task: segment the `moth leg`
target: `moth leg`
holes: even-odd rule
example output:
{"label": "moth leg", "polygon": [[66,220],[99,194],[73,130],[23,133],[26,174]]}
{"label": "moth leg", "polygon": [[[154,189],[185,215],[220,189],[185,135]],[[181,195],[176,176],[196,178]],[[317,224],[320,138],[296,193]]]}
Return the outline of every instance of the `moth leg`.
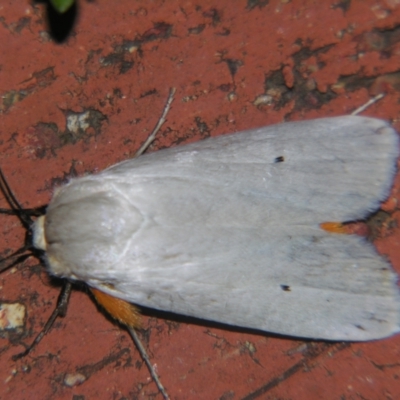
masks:
{"label": "moth leg", "polygon": [[112,317],[122,324],[126,326],[137,348],[149,371],[152,378],[156,384],[158,389],[165,399],[169,399],[169,397],[150,361],[149,357],[134,328],[140,328],[141,324],[139,311],[137,307],[121,299],[114,297],[96,289],[90,289],[99,305]]}
{"label": "moth leg", "polygon": [[136,346],[150,373],[152,378],[156,384],[156,385],[160,392],[163,396],[165,400],[169,400],[169,396],[161,382],[159,378],[150,361],[149,357],[138,336],[134,328],[128,326],[127,328]]}
{"label": "moth leg", "polygon": [[90,288],[93,295],[98,304],[111,316],[116,320],[122,324],[134,328],[141,328],[140,314],[138,309],[133,305],[125,301],[107,294],[103,292],[96,289]]}
{"label": "moth leg", "polygon": [[366,109],[371,105],[375,103],[381,99],[386,95],[382,93],[380,93],[368,101],[363,105],[359,107],[350,114],[353,115],[357,115],[364,111]]}
{"label": "moth leg", "polygon": [[155,127],[150,135],[142,145],[139,150],[135,153],[134,158],[139,156],[143,154],[154,140],[156,135],[161,127],[165,121],[175,94],[176,89],[171,87],[170,92],[167,101],[164,107],[163,112]]}
{"label": "moth leg", "polygon": [[66,280],[61,291],[58,299],[57,306],[54,310],[44,327],[41,331],[36,337],[32,343],[24,352],[15,355],[11,358],[15,361],[28,355],[33,349],[42,339],[49,331],[54,323],[57,317],[64,317],[66,314],[68,303],[72,288],[72,284]]}

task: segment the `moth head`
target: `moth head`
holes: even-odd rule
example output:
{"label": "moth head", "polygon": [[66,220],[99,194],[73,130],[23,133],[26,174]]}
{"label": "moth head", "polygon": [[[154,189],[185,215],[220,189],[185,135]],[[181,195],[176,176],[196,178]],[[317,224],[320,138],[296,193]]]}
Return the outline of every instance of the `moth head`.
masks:
{"label": "moth head", "polygon": [[47,247],[47,243],[45,237],[44,231],[45,221],[45,215],[41,215],[43,216],[38,217],[36,221],[33,224],[32,229],[33,233],[32,242],[33,247],[40,250],[46,251]]}

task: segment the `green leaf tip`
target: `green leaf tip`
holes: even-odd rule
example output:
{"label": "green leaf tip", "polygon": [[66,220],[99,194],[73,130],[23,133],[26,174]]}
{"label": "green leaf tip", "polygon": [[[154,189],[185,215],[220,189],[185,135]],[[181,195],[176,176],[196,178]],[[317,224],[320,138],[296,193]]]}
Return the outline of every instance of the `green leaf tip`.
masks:
{"label": "green leaf tip", "polygon": [[73,5],[74,1],[75,0],[50,0],[50,2],[57,12],[58,11],[59,13],[63,13],[65,12]]}

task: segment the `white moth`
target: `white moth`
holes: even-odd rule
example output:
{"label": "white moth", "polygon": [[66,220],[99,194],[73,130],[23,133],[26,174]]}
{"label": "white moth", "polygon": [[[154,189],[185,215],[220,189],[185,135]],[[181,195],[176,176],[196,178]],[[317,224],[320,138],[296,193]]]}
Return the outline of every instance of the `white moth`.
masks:
{"label": "white moth", "polygon": [[283,124],[232,134],[157,152],[117,164],[100,173],[75,179],[56,191],[45,215],[37,219],[34,228],[34,247],[46,251],[46,262],[50,273],[57,276],[86,282],[89,286],[114,297],[139,305],[219,322],[292,336],[323,339],[361,341],[385,337],[400,331],[400,298],[396,276],[387,260],[376,252],[373,246],[359,236],[330,233],[320,227],[320,223],[360,220],[377,210],[388,194],[392,183],[399,148],[397,133],[383,121],[366,117],[345,116]]}

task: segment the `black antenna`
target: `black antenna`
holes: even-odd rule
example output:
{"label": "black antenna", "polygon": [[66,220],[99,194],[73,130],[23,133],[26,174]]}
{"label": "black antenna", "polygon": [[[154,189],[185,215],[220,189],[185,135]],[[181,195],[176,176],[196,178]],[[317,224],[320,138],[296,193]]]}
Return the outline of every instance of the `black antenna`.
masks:
{"label": "black antenna", "polygon": [[[17,200],[8,183],[0,167],[0,191],[3,193],[6,200],[10,207],[9,209],[0,208],[0,214],[13,215],[18,217],[22,225],[26,231],[25,243],[22,247],[6,257],[0,260],[0,264],[17,256],[17,259],[11,262],[11,263],[0,268],[0,273],[24,261],[31,256],[41,257],[42,251],[34,248],[32,245],[32,234],[33,216],[40,216],[45,214],[46,206],[42,206],[37,208],[30,208],[24,209]],[[23,254],[29,251],[29,254]]]}
{"label": "black antenna", "polygon": [[21,206],[14,195],[7,182],[0,167],[0,189],[4,194],[6,200],[10,206],[11,210],[17,215],[20,220],[22,224],[26,229],[30,229],[33,222],[30,216],[24,213]]}

